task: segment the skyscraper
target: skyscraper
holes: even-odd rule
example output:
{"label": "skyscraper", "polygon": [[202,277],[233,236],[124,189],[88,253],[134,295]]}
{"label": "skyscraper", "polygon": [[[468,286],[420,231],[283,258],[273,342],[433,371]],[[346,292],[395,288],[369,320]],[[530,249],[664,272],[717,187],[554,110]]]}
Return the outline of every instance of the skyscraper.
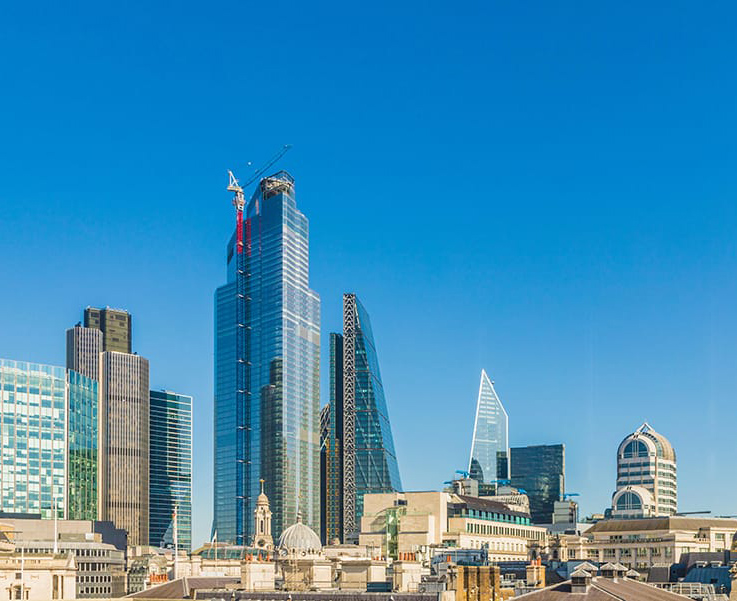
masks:
{"label": "skyscraper", "polygon": [[[113,521],[117,527],[128,530],[130,544],[149,544],[148,523],[149,497],[149,360],[131,352],[131,315],[126,311],[108,308],[102,309],[88,307],[84,312],[84,327],[78,324],[67,331],[67,368],[76,370],[98,381],[98,427],[97,436],[98,450],[97,509],[98,519]],[[88,417],[80,415],[80,424],[90,423]],[[87,436],[92,435],[87,428]]]}
{"label": "skyscraper", "polygon": [[227,283],[216,290],[215,299],[215,345],[214,530],[220,539],[247,545],[253,536],[253,513],[262,477],[273,513],[273,536],[277,538],[285,527],[296,522],[298,507],[307,524],[314,529],[319,528],[319,384],[320,304],[318,295],[309,288],[309,245],[308,220],[296,206],[293,177],[282,171],[261,180],[247,206],[241,229],[232,236],[227,248]]}
{"label": "skyscraper", "polygon": [[642,517],[674,515],[677,511],[677,486],[676,455],[672,445],[663,435],[657,432],[647,423],[643,423],[635,432],[627,436],[619,445],[617,455],[617,473],[616,490],[613,495],[612,506],[613,514],[618,517]]}
{"label": "skyscraper", "polygon": [[476,410],[474,429],[469,466],[469,471],[472,477],[482,483],[490,484],[497,480],[505,480],[509,478],[508,416],[494,388],[494,384],[489,378],[486,372],[482,370]]}
{"label": "skyscraper", "polygon": [[76,520],[98,520],[99,421],[99,385],[98,381],[71,370],[67,370],[68,392],[68,429],[68,518]]}
{"label": "skyscraper", "polygon": [[137,355],[118,352],[104,352],[101,356],[102,391],[100,409],[100,519],[113,521],[117,527],[127,530],[131,545],[144,545],[149,543],[149,360]]}
{"label": "skyscraper", "polygon": [[95,380],[99,380],[100,354],[103,350],[103,334],[100,329],[93,327],[84,327],[79,324],[66,331],[66,367]]}
{"label": "skyscraper", "polygon": [[22,361],[0,359],[0,398],[3,404],[2,424],[3,440],[0,479],[1,502],[3,511],[25,513],[39,513],[45,518],[53,518],[55,508],[58,518],[89,519],[96,511],[96,448],[94,419],[97,399],[97,382],[77,373],[58,367]]}
{"label": "skyscraper", "polygon": [[328,543],[335,537],[344,542],[356,540],[360,529],[360,520],[363,513],[363,495],[370,493],[400,492],[402,487],[379,366],[378,358],[369,315],[355,294],[343,294],[343,335],[332,333],[330,339],[330,414],[325,416],[325,475],[323,483],[324,509],[326,517],[324,536]]}
{"label": "skyscraper", "polygon": [[534,524],[549,524],[553,522],[554,506],[556,501],[561,501],[565,492],[565,447],[562,443],[555,445],[539,445],[515,448],[511,448],[511,483],[513,487],[524,489],[529,499],[531,519]]}
{"label": "skyscraper", "polygon": [[150,391],[150,444],[149,463],[150,467],[149,536],[151,546],[172,546],[174,538],[173,515],[176,510],[177,518],[177,548],[191,551],[192,513],[192,397],[167,391]]}
{"label": "skyscraper", "polygon": [[102,309],[89,307],[84,310],[84,327],[98,329],[103,332],[103,351],[115,351],[125,353],[132,353],[132,332],[131,315],[126,311],[107,307]]}

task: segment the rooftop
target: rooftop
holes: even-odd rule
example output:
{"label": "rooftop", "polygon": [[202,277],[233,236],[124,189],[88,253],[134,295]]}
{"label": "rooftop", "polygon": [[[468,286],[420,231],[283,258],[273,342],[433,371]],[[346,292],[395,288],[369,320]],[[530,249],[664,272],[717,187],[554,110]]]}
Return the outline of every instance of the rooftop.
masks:
{"label": "rooftop", "polygon": [[696,530],[706,527],[733,529],[737,530],[737,519],[706,517],[702,518],[675,516],[668,517],[641,518],[629,519],[612,519],[599,521],[590,527],[585,534],[608,532],[658,531],[659,530]]}
{"label": "rooftop", "polygon": [[616,580],[599,577],[594,577],[591,585],[585,593],[571,593],[571,582],[567,581],[547,588],[521,595],[515,599],[535,601],[598,601],[684,601],[684,597],[649,585],[625,578],[620,578]]}

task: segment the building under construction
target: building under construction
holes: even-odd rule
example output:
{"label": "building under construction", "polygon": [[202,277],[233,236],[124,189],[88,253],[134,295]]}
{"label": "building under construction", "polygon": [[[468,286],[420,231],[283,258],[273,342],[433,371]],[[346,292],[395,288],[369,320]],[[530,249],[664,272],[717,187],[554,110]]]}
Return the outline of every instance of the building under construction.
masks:
{"label": "building under construction", "polygon": [[215,368],[214,509],[213,537],[238,544],[250,544],[253,533],[253,514],[260,481],[263,477],[273,513],[273,536],[277,538],[284,527],[295,522],[299,509],[310,528],[319,529],[320,456],[319,451],[319,385],[320,303],[318,295],[309,288],[309,221],[296,205],[294,180],[285,170],[260,179],[249,202],[245,202],[244,189],[232,174],[228,189],[235,193],[236,227],[227,246],[227,283],[217,289],[215,297]]}

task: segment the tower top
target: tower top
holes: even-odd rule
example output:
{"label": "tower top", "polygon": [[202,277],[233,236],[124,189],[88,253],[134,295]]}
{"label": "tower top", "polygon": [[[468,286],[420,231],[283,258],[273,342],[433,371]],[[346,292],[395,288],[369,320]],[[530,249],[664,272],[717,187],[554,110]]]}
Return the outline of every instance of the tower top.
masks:
{"label": "tower top", "polygon": [[265,480],[262,478],[259,480],[260,484],[260,494],[258,495],[256,505],[259,506],[264,506],[269,507],[269,500],[267,496],[264,491],[264,484]]}

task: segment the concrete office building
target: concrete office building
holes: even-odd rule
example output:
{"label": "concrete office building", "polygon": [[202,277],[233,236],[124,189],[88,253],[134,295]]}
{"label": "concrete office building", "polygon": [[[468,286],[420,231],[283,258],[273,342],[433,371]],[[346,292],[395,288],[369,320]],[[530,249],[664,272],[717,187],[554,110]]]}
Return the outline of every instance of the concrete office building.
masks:
{"label": "concrete office building", "polygon": [[168,391],[150,391],[150,444],[149,461],[150,471],[149,494],[149,538],[151,546],[174,547],[174,515],[176,511],[177,531],[177,549],[191,551],[192,540],[192,397]]}
{"label": "concrete office building", "polygon": [[540,445],[511,448],[511,485],[516,488],[524,490],[529,499],[531,517],[534,524],[549,524],[553,522],[554,506],[556,501],[561,501],[565,492],[565,447],[562,443],[555,445]]}
{"label": "concrete office building", "polygon": [[436,551],[441,552],[451,548],[476,549],[488,548],[488,560],[493,561],[522,561],[528,559],[529,543],[546,546],[547,529],[531,525],[529,514],[511,509],[506,505],[485,499],[446,492],[405,492],[398,493],[368,494],[364,496],[364,512],[361,522],[360,545],[381,548],[383,556],[396,559],[408,553],[419,559],[430,560]]}
{"label": "concrete office building", "polygon": [[335,537],[344,543],[357,541],[363,509],[363,498],[365,494],[400,491],[402,487],[385,396],[379,366],[379,362],[369,315],[355,294],[343,295],[343,334],[331,333],[330,338],[330,396],[329,413],[324,416],[324,439],[325,476],[323,480],[322,500],[325,514],[324,535],[325,542],[331,542]]}
{"label": "concrete office building", "polygon": [[97,328],[83,327],[80,323],[66,331],[66,367],[94,380],[99,380],[100,353],[103,349],[103,332]]}
{"label": "concrete office building", "polygon": [[148,474],[149,458],[149,364],[147,359],[131,353],[132,319],[127,311],[108,308],[101,309],[89,307],[84,311],[84,327],[78,324],[67,331],[67,368],[81,371],[99,381],[99,403],[97,413],[98,430],[97,437],[98,458],[97,515],[80,515],[76,517],[94,517],[112,521],[129,532],[131,544],[148,544],[149,482]]}
{"label": "concrete office building", "polygon": [[252,516],[263,477],[273,513],[273,534],[276,538],[290,524],[295,522],[299,506],[305,523],[314,529],[319,529],[320,510],[319,371],[320,330],[320,303],[318,295],[309,287],[309,226],[307,218],[297,207],[293,177],[283,171],[261,180],[246,207],[241,226],[232,236],[227,246],[227,283],[217,289],[215,297],[214,500],[213,530],[220,540],[245,545],[253,538]]}
{"label": "concrete office building", "polygon": [[557,535],[550,546],[551,552],[561,560],[585,560],[595,562],[619,562],[628,568],[647,570],[656,564],[669,564],[679,563],[681,556],[687,553],[713,552],[729,550],[733,536],[737,533],[737,519],[682,516],[611,519],[596,522],[581,535]]}
{"label": "concrete office building", "polygon": [[132,350],[132,317],[127,311],[107,307],[102,309],[89,307],[84,310],[84,324],[85,328],[99,329],[103,334],[103,351],[112,351],[131,354]]}
{"label": "concrete office building", "polygon": [[[12,543],[12,554],[19,560],[23,556],[25,569],[39,561],[43,563],[47,557],[62,557],[66,560],[72,559],[70,566],[74,578],[67,580],[69,575],[64,575],[64,595],[52,598],[67,599],[105,599],[124,596],[126,592],[126,570],[125,561],[126,535],[124,531],[115,529],[111,523],[82,520],[63,520],[54,525],[53,521],[30,518],[12,518],[1,516],[0,521],[0,533]],[[32,576],[28,574],[25,584],[34,584]],[[66,588],[71,583],[72,593]],[[54,544],[55,531],[58,540]],[[51,599],[50,595],[40,598]]]}
{"label": "concrete office building", "polygon": [[111,521],[128,532],[130,545],[149,544],[149,361],[137,355],[118,352],[103,352],[101,365],[102,387],[100,414],[101,429],[99,438],[100,454],[100,519]]}
{"label": "concrete office building", "polygon": [[3,436],[2,463],[0,467],[0,488],[2,496],[2,510],[11,512],[34,513],[50,519],[56,514],[59,518],[88,516],[96,509],[96,476],[97,454],[94,417],[97,407],[97,382],[62,367],[19,361],[0,359],[0,399],[2,403],[2,432]]}
{"label": "concrete office building", "polygon": [[629,517],[631,518],[674,515],[677,511],[677,487],[676,454],[670,442],[662,435],[652,429],[649,424],[645,423],[633,433],[629,435],[620,443],[617,454],[617,488],[612,499],[612,517]]}

